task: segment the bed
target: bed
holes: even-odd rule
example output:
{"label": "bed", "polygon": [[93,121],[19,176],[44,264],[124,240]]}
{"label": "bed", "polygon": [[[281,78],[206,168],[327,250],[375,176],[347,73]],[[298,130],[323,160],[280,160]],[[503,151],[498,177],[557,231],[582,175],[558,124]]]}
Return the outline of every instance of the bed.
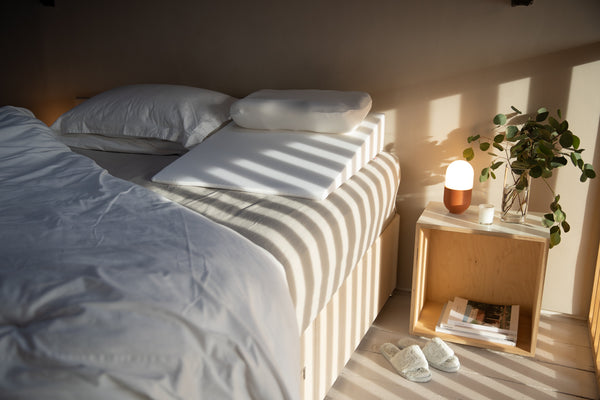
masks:
{"label": "bed", "polygon": [[[7,143],[17,143],[4,159],[14,175],[2,180],[2,191],[22,196],[3,202],[2,215],[27,215],[21,219],[2,218],[2,251],[23,273],[13,274],[17,267],[3,268],[2,295],[26,308],[10,315],[39,313],[39,322],[4,322],[10,334],[2,337],[11,361],[3,371],[2,383],[18,372],[25,374],[13,390],[48,390],[56,374],[83,391],[88,385],[105,390],[155,390],[149,397],[165,398],[167,392],[175,398],[322,398],[395,286],[398,220],[394,205],[399,179],[399,167],[396,158],[378,148],[362,160],[360,166],[334,185],[324,199],[249,190],[163,183],[152,177],[211,142],[229,123],[227,112],[212,121],[200,140],[191,136],[166,141],[160,137],[123,137],[106,139],[77,125],[77,133],[57,137],[72,146],[70,150],[24,110],[9,108],[9,130],[22,123],[17,136],[3,135]],[[266,101],[259,95],[241,104],[227,97],[217,99],[222,108],[243,117],[234,122],[244,129],[293,130],[299,127],[285,124],[311,122],[311,129],[340,129],[340,122],[370,121],[371,115],[346,116],[337,121],[319,119],[294,105],[277,111],[280,120],[253,119]],[[55,289],[40,288],[39,301],[30,294],[31,275],[50,261],[49,273],[59,283]],[[30,325],[41,324],[41,336],[64,337],[67,332],[76,331],[81,338],[47,343],[20,336]],[[180,282],[199,281],[206,284],[189,292],[172,284],[172,269],[182,268],[182,257],[187,264]],[[202,280],[207,272],[194,272],[193,267],[219,270],[219,294],[208,293],[208,301],[198,293],[210,291],[215,282]],[[29,175],[12,164],[26,153],[35,154]],[[149,367],[133,377],[135,367],[109,364],[114,357]],[[70,243],[88,235],[85,254],[69,250]],[[110,216],[115,232],[99,234],[96,228]],[[98,348],[98,353],[74,356],[70,351],[84,346]],[[46,326],[48,315],[57,314],[62,331]],[[51,305],[78,310],[61,319]],[[101,186],[98,204],[87,201],[90,192]],[[198,310],[213,312],[188,321],[188,314]],[[144,115],[143,108],[128,107],[128,114]],[[120,232],[131,232],[135,241],[119,239]],[[35,228],[39,218],[54,229]],[[120,353],[126,342],[136,354]],[[186,352],[196,348],[201,362]],[[156,366],[145,365],[148,358],[160,360]],[[183,156],[170,154],[192,146]],[[178,360],[174,365],[164,365],[170,356]],[[379,115],[374,125],[381,130],[383,121]],[[81,290],[69,295],[74,281]],[[161,221],[155,208],[166,209]],[[89,219],[76,217],[95,210]],[[161,294],[167,276],[167,293]],[[10,292],[7,286],[24,288]],[[53,209],[57,201],[66,206]],[[40,352],[41,347],[57,359]],[[29,302],[39,307],[31,312]],[[139,152],[140,145],[152,147]],[[78,267],[62,268],[65,263]]]}

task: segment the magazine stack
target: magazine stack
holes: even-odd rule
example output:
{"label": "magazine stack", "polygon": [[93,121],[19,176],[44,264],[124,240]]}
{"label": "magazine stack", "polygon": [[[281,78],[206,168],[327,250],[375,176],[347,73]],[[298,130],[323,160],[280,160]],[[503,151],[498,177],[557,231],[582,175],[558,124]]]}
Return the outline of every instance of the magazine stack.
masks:
{"label": "magazine stack", "polygon": [[460,297],[456,297],[452,300],[447,302],[444,306],[439,320],[435,330],[439,332],[481,340],[489,342],[512,346],[516,346],[519,314],[519,305],[500,305],[483,303],[465,299]]}

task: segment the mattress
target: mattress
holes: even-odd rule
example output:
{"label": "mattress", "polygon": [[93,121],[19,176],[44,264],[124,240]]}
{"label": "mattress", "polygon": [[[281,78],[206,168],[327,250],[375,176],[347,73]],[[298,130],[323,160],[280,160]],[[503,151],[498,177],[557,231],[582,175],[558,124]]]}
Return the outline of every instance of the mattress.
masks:
{"label": "mattress", "polygon": [[269,252],[283,265],[296,313],[297,322],[301,331],[306,328],[339,287],[349,273],[395,213],[395,200],[400,180],[400,167],[397,159],[394,155],[384,152],[379,153],[324,200],[314,200],[305,198],[210,188],[157,183],[151,181],[152,176],[175,160],[177,156],[140,155],[73,149],[93,159],[113,175],[132,181],[202,214],[215,221],[231,228]]}
{"label": "mattress", "polygon": [[287,195],[312,199],[323,199],[369,162],[378,153],[382,150],[384,137],[384,114],[371,114],[352,130],[342,134],[329,134],[301,131],[279,130],[258,130],[242,128],[232,122],[211,136],[202,143],[160,171],[152,178],[153,182],[185,186],[198,186],[238,190],[268,194]]}

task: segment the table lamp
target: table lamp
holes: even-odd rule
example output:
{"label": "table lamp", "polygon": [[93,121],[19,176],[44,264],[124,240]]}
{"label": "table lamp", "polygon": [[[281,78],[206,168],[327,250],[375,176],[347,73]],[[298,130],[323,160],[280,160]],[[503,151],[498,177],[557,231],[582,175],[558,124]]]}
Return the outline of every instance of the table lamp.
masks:
{"label": "table lamp", "polygon": [[462,160],[458,160],[451,163],[446,169],[444,193],[444,204],[450,213],[459,214],[465,211],[469,206],[471,202],[474,172],[472,166],[466,161]]}

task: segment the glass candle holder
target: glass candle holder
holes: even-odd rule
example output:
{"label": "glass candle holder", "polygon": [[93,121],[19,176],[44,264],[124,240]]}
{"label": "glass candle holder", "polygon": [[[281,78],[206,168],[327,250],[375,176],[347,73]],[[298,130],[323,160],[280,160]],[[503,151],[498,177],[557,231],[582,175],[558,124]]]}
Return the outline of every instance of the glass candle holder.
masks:
{"label": "glass candle holder", "polygon": [[480,224],[488,225],[493,223],[494,215],[494,205],[492,204],[480,204],[479,207],[479,218],[478,220]]}

